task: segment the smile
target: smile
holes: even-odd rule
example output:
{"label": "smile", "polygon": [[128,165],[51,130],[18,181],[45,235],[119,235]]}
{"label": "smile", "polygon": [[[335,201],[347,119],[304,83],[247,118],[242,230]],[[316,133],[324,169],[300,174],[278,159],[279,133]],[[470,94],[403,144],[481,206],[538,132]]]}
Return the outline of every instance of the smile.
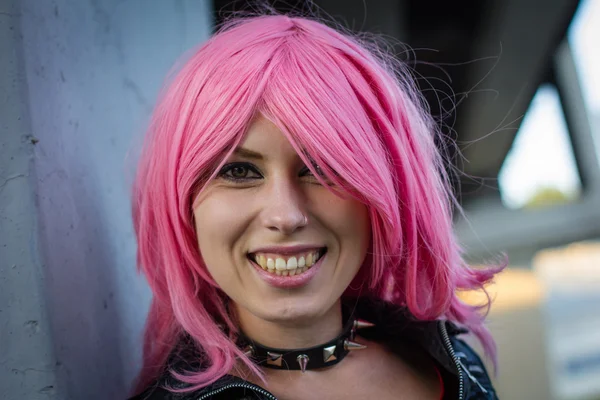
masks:
{"label": "smile", "polygon": [[312,267],[326,252],[326,248],[306,252],[302,252],[294,255],[282,255],[270,253],[254,253],[248,254],[249,259],[266,271],[274,275],[285,276],[293,276],[302,274]]}

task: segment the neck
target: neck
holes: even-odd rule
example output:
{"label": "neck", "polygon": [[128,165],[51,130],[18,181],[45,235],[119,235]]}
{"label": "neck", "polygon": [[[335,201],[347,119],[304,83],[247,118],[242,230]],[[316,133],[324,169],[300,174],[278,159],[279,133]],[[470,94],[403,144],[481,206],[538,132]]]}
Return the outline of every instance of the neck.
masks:
{"label": "neck", "polygon": [[236,305],[236,309],[241,329],[247,337],[265,346],[283,349],[290,349],[307,348],[319,345],[328,341],[334,338],[340,334],[342,330],[342,316],[341,303],[339,300],[332,307],[323,314],[309,319],[298,319],[291,321],[268,321],[260,318],[243,308]]}

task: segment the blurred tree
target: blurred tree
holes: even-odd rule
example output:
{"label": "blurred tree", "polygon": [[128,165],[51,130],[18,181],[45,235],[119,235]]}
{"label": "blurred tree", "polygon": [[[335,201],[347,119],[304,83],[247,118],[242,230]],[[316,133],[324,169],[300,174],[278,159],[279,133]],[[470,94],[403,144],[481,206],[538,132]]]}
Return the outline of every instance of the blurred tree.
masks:
{"label": "blurred tree", "polygon": [[575,193],[566,193],[555,187],[542,187],[537,190],[525,204],[523,208],[528,209],[533,209],[569,203],[575,200],[577,196]]}

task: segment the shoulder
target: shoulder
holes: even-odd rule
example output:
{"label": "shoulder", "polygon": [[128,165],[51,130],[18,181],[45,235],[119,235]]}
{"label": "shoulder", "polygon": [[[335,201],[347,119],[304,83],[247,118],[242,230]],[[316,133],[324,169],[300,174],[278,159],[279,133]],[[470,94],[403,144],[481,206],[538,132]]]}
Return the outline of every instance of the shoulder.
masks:
{"label": "shoulder", "polygon": [[171,376],[166,374],[159,381],[150,386],[143,392],[127,400],[196,400],[205,398],[208,400],[230,400],[234,399],[245,400],[256,399],[260,397],[253,396],[253,391],[248,390],[249,382],[235,376],[230,375],[226,375],[211,384],[197,390],[190,390],[180,393],[173,392],[167,389],[167,387],[184,389],[187,385],[177,380]]}
{"label": "shoulder", "polygon": [[172,392],[162,386],[156,384],[146,389],[144,392],[128,399],[129,400],[197,400],[199,396],[203,394],[205,390],[190,391],[182,393],[178,393]]}
{"label": "shoulder", "polygon": [[182,400],[186,397],[179,396],[161,387],[156,386],[147,389],[143,392],[135,396],[128,399],[129,400],[173,400],[177,399],[178,400]]}
{"label": "shoulder", "polygon": [[194,399],[197,397],[191,397],[196,395],[198,393],[175,393],[168,390],[163,386],[164,382],[164,378],[161,382],[156,382],[147,388],[141,393],[135,396],[128,399],[129,400],[183,400]]}

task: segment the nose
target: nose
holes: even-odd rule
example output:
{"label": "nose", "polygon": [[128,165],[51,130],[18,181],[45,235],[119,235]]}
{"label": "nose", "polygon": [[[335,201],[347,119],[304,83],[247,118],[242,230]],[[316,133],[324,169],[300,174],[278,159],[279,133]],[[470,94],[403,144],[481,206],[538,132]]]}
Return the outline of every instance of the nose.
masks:
{"label": "nose", "polygon": [[282,179],[280,180],[272,181],[265,193],[263,201],[263,209],[261,215],[261,219],[264,226],[271,231],[277,231],[288,236],[307,225],[308,219],[304,208],[305,202],[305,198],[299,186],[293,182]]}

